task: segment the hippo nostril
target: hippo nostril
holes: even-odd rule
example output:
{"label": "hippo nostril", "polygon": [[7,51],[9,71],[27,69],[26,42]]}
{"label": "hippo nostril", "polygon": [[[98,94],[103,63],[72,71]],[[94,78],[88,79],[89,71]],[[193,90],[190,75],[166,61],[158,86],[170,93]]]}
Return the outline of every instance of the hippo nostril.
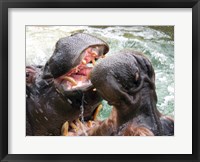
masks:
{"label": "hippo nostril", "polygon": [[26,73],[26,77],[29,77],[31,75],[28,73]]}

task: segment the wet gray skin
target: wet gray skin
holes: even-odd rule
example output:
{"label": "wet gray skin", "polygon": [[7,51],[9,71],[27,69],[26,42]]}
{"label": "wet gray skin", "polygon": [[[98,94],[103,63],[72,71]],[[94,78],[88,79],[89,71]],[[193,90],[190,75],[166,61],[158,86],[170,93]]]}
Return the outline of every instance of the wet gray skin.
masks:
{"label": "wet gray skin", "polygon": [[[154,70],[150,62],[144,55],[137,52],[131,51],[121,51],[114,55],[107,56],[106,58],[101,60],[93,69],[91,73],[91,81],[94,86],[104,99],[108,101],[109,104],[114,106],[117,112],[117,130],[112,130],[108,129],[109,132],[99,130],[95,132],[106,132],[105,135],[124,135],[124,134],[130,125],[136,125],[139,127],[144,127],[150,130],[155,135],[174,135],[174,122],[170,119],[163,116],[157,109],[156,105],[157,101],[157,97],[155,89],[155,75]],[[98,128],[101,129],[101,127]]]}
{"label": "wet gray skin", "polygon": [[61,135],[61,130],[62,124],[66,121],[70,122],[80,117],[81,113],[81,107],[84,107],[83,117],[84,116],[86,120],[92,118],[92,115],[97,106],[99,105],[103,98],[95,91],[93,91],[93,87],[91,83],[86,85],[81,86],[73,89],[63,89],[61,85],[55,83],[55,79],[68,72],[73,68],[79,65],[84,56],[84,51],[90,47],[98,47],[96,51],[99,56],[107,53],[109,49],[107,44],[102,40],[87,34],[83,34],[79,33],[68,37],[62,38],[56,43],[56,47],[54,52],[50,59],[47,62],[45,66],[27,66],[26,69],[26,135],[35,135],[39,136],[50,135]]}

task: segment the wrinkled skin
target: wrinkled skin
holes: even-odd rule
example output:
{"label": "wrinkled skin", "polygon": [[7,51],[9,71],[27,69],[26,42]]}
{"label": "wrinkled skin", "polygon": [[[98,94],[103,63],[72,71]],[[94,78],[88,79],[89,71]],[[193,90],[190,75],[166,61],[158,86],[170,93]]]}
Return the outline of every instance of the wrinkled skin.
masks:
{"label": "wrinkled skin", "polygon": [[72,89],[63,89],[63,86],[55,80],[64,74],[68,72],[79,64],[84,57],[84,51],[91,47],[98,47],[96,53],[100,56],[108,52],[108,45],[103,41],[97,38],[87,34],[83,34],[79,33],[68,37],[62,38],[56,43],[56,47],[54,52],[50,59],[47,62],[45,66],[27,66],[26,69],[26,135],[44,136],[45,135],[61,135],[61,127],[65,121],[73,121],[80,117],[81,111],[81,106],[85,107],[83,115],[85,120],[93,118],[91,117],[95,109],[100,103],[102,101],[102,97],[95,91],[93,91],[93,87],[91,83],[84,86],[82,86]]}
{"label": "wrinkled skin", "polygon": [[97,90],[105,100],[107,100],[110,105],[113,105],[113,109],[110,117],[106,120],[100,125],[88,131],[88,135],[101,136],[119,135],[122,136],[162,136],[164,135],[169,136],[174,134],[174,122],[171,118],[164,116],[157,110],[156,105],[157,101],[157,97],[155,89],[155,77],[154,70],[150,62],[144,55],[137,52],[131,51],[122,51],[112,56],[108,56],[97,64],[93,69],[91,73],[91,80],[93,84]]}

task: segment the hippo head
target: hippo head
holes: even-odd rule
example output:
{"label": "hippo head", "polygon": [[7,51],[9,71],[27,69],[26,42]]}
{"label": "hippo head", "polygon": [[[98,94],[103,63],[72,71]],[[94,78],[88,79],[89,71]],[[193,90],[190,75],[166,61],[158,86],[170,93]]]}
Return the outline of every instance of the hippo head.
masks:
{"label": "hippo head", "polygon": [[77,89],[81,89],[84,90],[84,89],[92,86],[92,85],[88,77],[91,70],[95,64],[95,61],[101,57],[102,57],[108,52],[109,48],[107,44],[102,40],[88,34],[80,33],[79,33],[63,38],[59,39],[57,43],[56,44],[55,50],[53,54],[46,64],[44,68],[44,73],[43,78],[54,78],[56,83],[61,89],[61,86],[64,91],[72,91]]}
{"label": "hippo head", "polygon": [[114,106],[120,113],[121,115],[125,114],[126,118],[132,118],[139,110],[138,109],[147,104],[149,96],[151,96],[152,99],[156,104],[157,100],[155,89],[155,76],[153,68],[149,60],[143,55],[137,52],[131,51],[121,51],[121,52],[108,56],[97,64],[94,68],[91,73],[91,81],[94,86],[104,99],[108,101],[109,104]]}
{"label": "hippo head", "polygon": [[66,121],[72,122],[81,116],[85,120],[93,119],[93,115],[95,110],[102,101],[102,97],[97,92],[93,90],[93,86],[89,79],[89,75],[97,59],[104,56],[109,51],[108,45],[102,40],[88,34],[78,33],[68,37],[62,38],[57,41],[53,54],[47,62],[44,67],[40,66],[26,66],[26,96],[27,122],[29,126],[27,130],[27,134],[34,135],[60,135],[61,126]]}
{"label": "hippo head", "polygon": [[103,135],[101,134],[110,135],[174,135],[174,124],[173,120],[165,117],[159,112],[156,106],[157,101],[157,97],[155,89],[155,75],[153,67],[148,59],[143,54],[133,51],[125,51],[125,50],[113,55],[108,56],[97,63],[90,75],[92,84],[94,85],[96,89],[101,95],[111,105],[113,105],[113,110],[109,118],[102,124],[97,128],[89,131],[90,135]]}

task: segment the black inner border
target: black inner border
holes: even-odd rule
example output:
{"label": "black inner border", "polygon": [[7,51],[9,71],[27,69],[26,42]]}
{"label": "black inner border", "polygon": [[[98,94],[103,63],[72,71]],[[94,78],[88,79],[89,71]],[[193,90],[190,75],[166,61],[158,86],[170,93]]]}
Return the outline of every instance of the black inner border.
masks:
{"label": "black inner border", "polygon": [[[198,111],[199,104],[198,97],[200,89],[199,82],[200,77],[199,72],[199,67],[198,63],[200,63],[198,42],[200,37],[199,29],[200,27],[200,4],[199,0],[123,0],[76,0],[10,0],[0,0],[0,60],[0,105],[0,152],[0,160],[5,162],[10,161],[31,161],[63,161],[94,161],[98,162],[103,161],[139,161],[143,162],[148,161],[160,161],[158,162],[167,161],[171,161],[176,162],[185,160],[183,161],[193,162],[200,161],[200,154],[199,152],[200,142],[199,138],[200,130],[199,126],[200,120],[198,116],[200,117],[199,110]],[[157,154],[159,155],[152,154],[134,155],[126,154],[128,155],[104,154],[88,154],[82,155],[78,154],[74,155],[52,154],[53,155],[39,154],[28,155],[22,154],[17,155],[15,154],[8,154],[8,67],[8,8],[192,8],[192,77],[192,103],[193,107],[192,114],[193,118],[192,119],[192,155],[186,154]],[[183,144],[181,147],[188,147]],[[184,84],[187,86],[187,83]]]}

